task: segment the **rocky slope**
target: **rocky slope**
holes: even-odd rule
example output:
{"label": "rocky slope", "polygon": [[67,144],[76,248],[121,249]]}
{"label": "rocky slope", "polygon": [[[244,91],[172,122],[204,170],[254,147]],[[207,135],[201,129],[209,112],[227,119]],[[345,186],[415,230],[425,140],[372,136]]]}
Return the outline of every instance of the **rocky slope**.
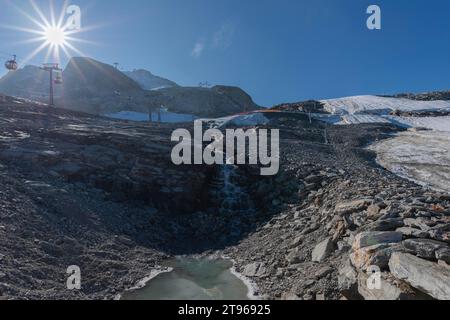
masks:
{"label": "rocky slope", "polygon": [[167,79],[154,75],[149,71],[141,69],[130,71],[126,71],[123,73],[132,79],[140,85],[142,89],[149,90],[155,90],[174,87],[179,87],[176,83]]}
{"label": "rocky slope", "polygon": [[[1,98],[0,104],[0,297],[7,298],[34,299],[91,298],[98,299],[111,298],[149,274],[167,252],[176,251],[179,244],[185,242],[184,236],[175,230],[176,220],[171,221],[166,214],[179,215],[196,211],[202,204],[203,183],[210,174],[207,168],[175,167],[170,160],[171,143],[169,138],[173,128],[164,126],[154,127],[115,121],[48,107],[10,98]],[[66,268],[71,265],[78,265],[82,268],[83,290],[75,293],[66,289]]]}
{"label": "rocky slope", "polygon": [[[27,99],[42,100],[48,103],[49,89],[49,74],[38,67],[29,65],[14,72],[10,72],[0,79],[0,92],[13,96],[23,97]],[[56,88],[55,96],[59,96],[62,93]]]}
{"label": "rocky slope", "polygon": [[147,95],[151,101],[156,101],[158,105],[163,105],[173,112],[192,114],[201,117],[221,117],[259,109],[260,107],[254,103],[252,99],[248,94],[238,87],[220,86],[215,86],[211,88],[189,87],[176,87],[149,92]]}
{"label": "rocky slope", "polygon": [[[368,142],[383,139],[397,128],[380,124],[314,128],[308,127],[303,120],[296,127],[287,119],[277,124],[283,131],[282,153],[283,173],[272,181],[260,181],[253,183],[251,187],[257,198],[255,202],[264,205],[260,210],[273,217],[237,246],[226,250],[242,267],[238,269],[258,284],[262,296],[273,299],[376,299],[398,300],[403,299],[448,299],[450,294],[450,245],[450,195],[428,190],[403,179],[377,166],[373,154],[365,149]],[[375,265],[381,272],[381,288],[373,290],[369,289],[367,280]]]}
{"label": "rocky slope", "polygon": [[406,98],[414,100],[423,101],[427,101],[446,100],[450,100],[450,90],[446,90],[448,91],[442,91],[428,92],[415,94],[411,93],[394,95],[394,97],[399,98]]}
{"label": "rocky slope", "polygon": [[[149,126],[106,119],[5,98],[0,100],[0,215],[0,295],[4,298],[66,299],[111,298],[149,274],[168,257],[174,255],[227,255],[235,260],[237,269],[256,283],[260,297],[270,299],[449,299],[450,199],[448,194],[429,190],[388,172],[374,163],[375,154],[365,148],[369,143],[386,138],[400,129],[388,124],[365,124],[345,126],[333,126],[309,120],[306,115],[287,113],[266,113],[270,122],[261,127],[281,129],[281,172],[276,177],[260,177],[258,168],[252,166],[208,167],[200,166],[174,167],[169,159],[171,126]],[[78,264],[82,270],[82,291],[66,290],[66,267]],[[382,272],[381,289],[371,290],[367,285],[368,272],[376,265]]]}

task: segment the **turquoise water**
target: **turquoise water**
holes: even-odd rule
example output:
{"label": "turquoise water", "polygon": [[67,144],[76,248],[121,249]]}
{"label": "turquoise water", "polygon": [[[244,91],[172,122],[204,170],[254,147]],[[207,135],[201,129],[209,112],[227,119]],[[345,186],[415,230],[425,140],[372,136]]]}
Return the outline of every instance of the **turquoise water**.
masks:
{"label": "turquoise water", "polygon": [[123,295],[122,300],[248,300],[248,287],[237,277],[230,270],[232,264],[230,261],[222,260],[196,259],[188,258],[179,258],[169,262],[166,266],[174,268],[173,272],[161,274],[147,283],[146,287],[141,289],[129,292]]}

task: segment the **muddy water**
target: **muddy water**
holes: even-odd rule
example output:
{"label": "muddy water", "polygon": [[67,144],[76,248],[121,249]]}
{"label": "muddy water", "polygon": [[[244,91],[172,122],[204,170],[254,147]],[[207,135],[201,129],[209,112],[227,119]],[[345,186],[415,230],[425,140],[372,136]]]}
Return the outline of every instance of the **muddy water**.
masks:
{"label": "muddy water", "polygon": [[167,263],[167,267],[173,268],[172,272],[161,274],[148,282],[144,288],[126,293],[122,298],[124,300],[248,300],[249,289],[244,282],[231,272],[232,262],[224,260],[196,259],[191,258],[178,258]]}

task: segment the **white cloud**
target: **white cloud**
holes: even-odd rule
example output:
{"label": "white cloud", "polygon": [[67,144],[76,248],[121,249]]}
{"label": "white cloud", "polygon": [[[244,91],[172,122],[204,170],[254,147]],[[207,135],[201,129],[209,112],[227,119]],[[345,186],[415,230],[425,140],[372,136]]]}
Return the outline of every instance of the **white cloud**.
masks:
{"label": "white cloud", "polygon": [[205,50],[225,50],[229,48],[232,44],[236,29],[236,24],[231,22],[223,23],[220,28],[213,34],[211,38],[205,38],[196,42],[191,52],[191,56],[195,58],[199,58],[203,54]]}
{"label": "white cloud", "polygon": [[199,58],[202,54],[205,48],[205,45],[203,41],[198,41],[194,46],[193,50],[191,52],[191,56],[195,58]]}

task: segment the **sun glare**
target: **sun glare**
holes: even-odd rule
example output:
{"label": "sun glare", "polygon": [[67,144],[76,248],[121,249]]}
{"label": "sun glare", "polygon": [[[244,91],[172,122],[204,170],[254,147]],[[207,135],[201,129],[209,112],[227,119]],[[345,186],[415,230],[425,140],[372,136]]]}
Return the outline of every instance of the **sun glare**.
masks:
{"label": "sun glare", "polygon": [[[36,42],[41,43],[31,54],[22,60],[22,65],[31,60],[44,50],[48,51],[43,62],[60,63],[60,57],[62,52],[69,59],[74,52],[76,55],[85,56],[82,52],[75,47],[74,42],[82,42],[89,43],[89,42],[73,36],[81,31],[81,29],[75,29],[68,23],[66,13],[68,6],[68,0],[64,1],[59,18],[55,16],[54,2],[49,1],[49,13],[48,17],[34,1],[30,0],[30,3],[35,12],[35,16],[11,3],[10,4],[14,7],[37,27],[35,29],[25,28],[16,26],[8,26],[8,28],[24,32],[34,37],[18,43],[31,43]],[[83,30],[87,30],[85,27]]]}
{"label": "sun glare", "polygon": [[46,27],[44,31],[44,36],[49,44],[55,46],[61,46],[65,44],[66,40],[66,33],[64,29],[57,27]]}

